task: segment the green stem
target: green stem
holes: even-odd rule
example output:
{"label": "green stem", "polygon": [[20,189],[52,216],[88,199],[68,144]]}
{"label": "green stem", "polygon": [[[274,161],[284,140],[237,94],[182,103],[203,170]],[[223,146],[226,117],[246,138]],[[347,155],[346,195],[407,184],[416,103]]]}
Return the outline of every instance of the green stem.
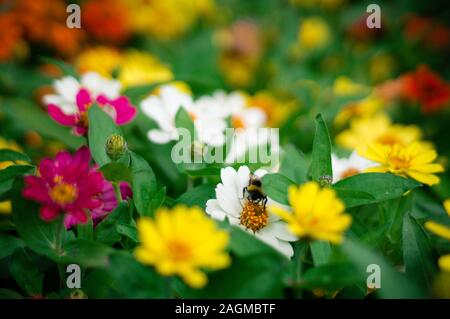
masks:
{"label": "green stem", "polygon": [[123,201],[120,188],[120,184],[117,182],[113,182],[113,187],[114,189],[117,202],[117,203],[121,203]]}
{"label": "green stem", "polygon": [[165,288],[166,298],[169,299],[173,299],[172,290],[172,277],[166,277],[165,280]]}
{"label": "green stem", "polygon": [[62,215],[58,222],[59,223],[56,232],[55,243],[55,247],[57,255],[62,255],[63,251],[62,246],[62,236],[65,225],[64,224],[64,219]]}

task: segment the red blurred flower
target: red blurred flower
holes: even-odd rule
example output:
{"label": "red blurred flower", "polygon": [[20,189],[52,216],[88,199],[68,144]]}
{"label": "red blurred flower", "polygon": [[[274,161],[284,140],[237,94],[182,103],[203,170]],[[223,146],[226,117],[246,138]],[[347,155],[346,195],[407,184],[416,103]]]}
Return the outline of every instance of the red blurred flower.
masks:
{"label": "red blurred flower", "polygon": [[448,105],[450,98],[450,85],[445,82],[439,75],[433,72],[425,65],[420,65],[416,71],[407,74],[403,76],[403,81],[404,85],[403,90],[403,95],[405,99],[415,102],[421,103],[422,111],[427,113],[439,110]]}
{"label": "red blurred flower", "polygon": [[91,0],[84,3],[82,7],[82,23],[85,29],[97,40],[115,44],[120,44],[126,41],[130,37],[131,33],[129,18],[127,12],[127,7],[117,1],[111,0]]}

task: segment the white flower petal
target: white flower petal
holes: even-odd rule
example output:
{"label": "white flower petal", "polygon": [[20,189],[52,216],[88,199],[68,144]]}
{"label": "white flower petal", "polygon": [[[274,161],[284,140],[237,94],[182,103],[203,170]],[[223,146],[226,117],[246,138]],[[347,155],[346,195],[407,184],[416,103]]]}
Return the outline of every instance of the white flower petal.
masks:
{"label": "white flower petal", "polygon": [[216,199],[209,199],[206,203],[206,210],[205,208],[206,213],[210,215],[213,218],[222,221],[225,219],[226,215],[226,213],[224,212]]}
{"label": "white flower petal", "polygon": [[216,187],[216,197],[220,205],[225,212],[229,215],[233,217],[238,218],[242,210],[242,208],[238,198],[232,194],[229,193],[227,188],[225,188],[223,184],[218,184]]}
{"label": "white flower petal", "polygon": [[158,129],[153,129],[149,131],[147,135],[150,140],[155,143],[161,144],[165,144],[171,141],[172,140],[174,140],[172,135],[171,132]]}

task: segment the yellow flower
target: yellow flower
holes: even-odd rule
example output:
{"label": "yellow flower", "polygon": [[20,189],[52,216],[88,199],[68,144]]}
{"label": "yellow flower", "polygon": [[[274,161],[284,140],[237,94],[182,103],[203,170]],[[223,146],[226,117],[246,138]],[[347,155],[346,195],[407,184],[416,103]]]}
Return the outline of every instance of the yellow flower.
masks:
{"label": "yellow flower", "polygon": [[81,74],[86,72],[93,71],[97,72],[103,76],[109,78],[114,70],[119,66],[122,60],[122,57],[120,52],[113,48],[100,46],[100,47],[91,48],[84,51],[77,57],[75,65]]}
{"label": "yellow flower", "polygon": [[388,79],[391,77],[396,64],[394,58],[390,55],[385,53],[376,55],[370,60],[369,71],[371,77],[374,82],[380,82]]}
{"label": "yellow flower", "polygon": [[334,121],[336,125],[341,126],[345,124],[350,120],[354,118],[368,117],[373,115],[378,112],[383,108],[384,104],[382,100],[378,97],[372,94],[367,97],[361,100],[356,102],[350,103],[343,108],[336,117]]}
{"label": "yellow flower", "polygon": [[298,33],[298,40],[300,45],[305,48],[309,50],[317,49],[325,47],[329,43],[331,36],[329,28],[325,21],[319,17],[311,17],[303,20],[300,26]]}
{"label": "yellow flower", "polygon": [[441,256],[438,261],[438,264],[441,270],[448,272],[450,272],[450,254],[446,254],[448,255]]}
{"label": "yellow flower", "polygon": [[293,100],[282,100],[277,98],[269,92],[261,91],[252,96],[248,96],[246,99],[247,101],[247,106],[252,107],[257,107],[261,109],[266,113],[267,117],[267,122],[268,126],[273,127],[277,127],[286,120],[293,111],[297,108],[297,103]]}
{"label": "yellow flower", "polygon": [[338,96],[349,96],[366,93],[368,91],[367,87],[361,84],[353,82],[351,79],[345,76],[338,76],[340,77],[336,78],[333,84],[333,93]]}
{"label": "yellow flower", "polygon": [[125,54],[121,65],[118,79],[125,87],[143,85],[169,81],[173,79],[173,73],[168,67],[164,65],[155,57],[149,54],[137,51],[131,51]]}
{"label": "yellow flower", "polygon": [[159,1],[137,0],[130,1],[128,0],[122,0],[124,4],[128,7],[131,18],[132,27],[138,32],[160,39],[173,39],[183,34],[191,28],[201,14],[204,7],[195,5],[195,1],[187,0],[169,0]]}
{"label": "yellow flower", "polygon": [[308,237],[320,240],[327,240],[333,243],[338,244],[343,240],[343,233],[350,225],[352,220],[350,215],[344,213],[345,207],[343,203],[337,196],[334,190],[326,188],[321,189],[318,183],[314,182],[309,182],[303,185],[289,187],[288,192],[288,199],[293,211],[292,213],[287,211],[281,207],[275,206],[270,207],[273,213],[279,216],[288,223],[288,227],[291,232],[299,237]]}
{"label": "yellow flower", "polygon": [[133,50],[121,53],[112,48],[104,47],[97,47],[85,51],[78,56],[76,64],[79,71],[82,72],[95,71],[108,78],[112,77],[113,73],[117,73],[117,78],[124,87],[136,86],[168,81],[173,80],[173,73],[167,66],[161,63],[157,57],[147,53]]}
{"label": "yellow flower", "polygon": [[393,145],[385,145],[378,143],[371,144],[366,147],[362,147],[357,151],[360,155],[380,164],[379,166],[368,168],[365,172],[387,172],[402,176],[411,178],[428,185],[438,184],[440,180],[434,173],[444,172],[444,168],[441,164],[433,163],[437,156],[436,151],[423,143],[416,142],[406,145],[395,144]]}
{"label": "yellow flower", "polygon": [[420,128],[414,125],[407,125],[393,124],[388,116],[383,113],[380,113],[374,116],[358,118],[351,121],[350,128],[337,135],[336,140],[337,144],[349,149],[355,149],[364,145],[375,143],[386,145],[394,145],[392,144],[407,145],[422,138],[422,133]]}
{"label": "yellow flower", "polygon": [[163,208],[157,212],[154,220],[146,217],[141,218],[137,224],[139,238],[142,244],[135,249],[135,256],[138,261],[145,264],[154,266],[159,273],[165,276],[179,275],[187,284],[195,288],[200,288],[206,285],[207,277],[201,269],[215,270],[227,267],[231,262],[228,254],[224,251],[229,241],[228,233],[218,228],[213,220],[209,219],[199,207],[188,208],[184,206],[177,206],[171,210]]}

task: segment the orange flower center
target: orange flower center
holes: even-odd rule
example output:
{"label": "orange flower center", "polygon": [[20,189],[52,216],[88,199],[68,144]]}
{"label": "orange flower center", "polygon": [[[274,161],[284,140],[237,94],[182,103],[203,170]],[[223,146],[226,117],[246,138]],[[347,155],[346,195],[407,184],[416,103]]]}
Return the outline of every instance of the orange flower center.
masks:
{"label": "orange flower center", "polygon": [[65,206],[65,205],[73,203],[77,197],[78,193],[78,190],[76,186],[71,184],[62,182],[56,185],[49,190],[49,194],[51,198],[53,201],[61,206]]}
{"label": "orange flower center", "polygon": [[248,201],[244,206],[240,216],[240,224],[247,228],[252,230],[254,232],[258,231],[267,225],[268,221],[268,214],[266,209],[260,204]]}
{"label": "orange flower center", "polygon": [[232,126],[237,129],[241,128],[245,128],[245,124],[242,118],[238,116],[234,115],[231,120],[232,122]]}
{"label": "orange flower center", "polygon": [[385,134],[377,138],[377,142],[382,143],[380,144],[388,145],[401,144],[398,138],[395,136],[391,134]]}
{"label": "orange flower center", "polygon": [[410,162],[409,160],[399,156],[391,156],[390,159],[391,166],[395,169],[402,170],[402,169],[406,169],[410,167]]}
{"label": "orange flower center", "polygon": [[341,178],[343,179],[353,176],[361,172],[359,171],[361,170],[359,170],[355,168],[351,167],[349,168],[343,172],[342,171]]}
{"label": "orange flower center", "polygon": [[192,255],[192,253],[190,247],[185,243],[181,241],[173,241],[169,243],[168,244],[168,249],[171,256],[174,260],[179,261],[185,260],[189,259]]}

